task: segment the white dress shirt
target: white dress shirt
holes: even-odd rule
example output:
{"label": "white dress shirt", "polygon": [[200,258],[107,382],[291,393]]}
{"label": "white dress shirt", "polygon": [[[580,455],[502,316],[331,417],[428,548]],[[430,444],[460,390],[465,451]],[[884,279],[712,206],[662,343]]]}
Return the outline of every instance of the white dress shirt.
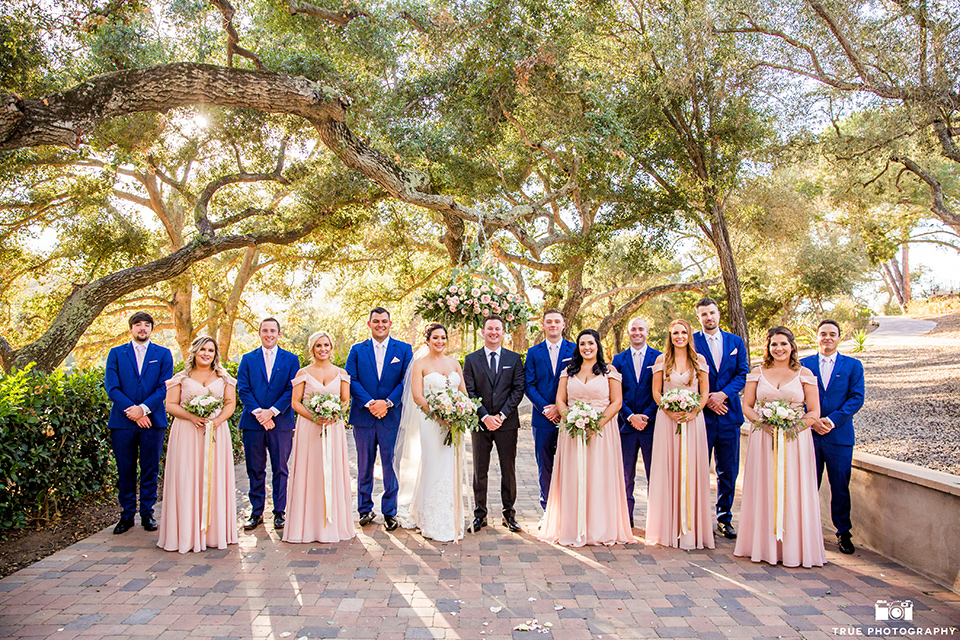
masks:
{"label": "white dress shirt", "polygon": [[631,351],[635,372],[636,380],[638,383],[642,372],[642,367],[647,349],[647,345],[645,343],[639,350],[634,348],[631,345]]}
{"label": "white dress shirt", "polygon": [[[134,350],[139,375],[142,375],[146,354],[150,341],[148,340],[141,344],[131,340],[131,344]],[[145,404],[139,404],[145,415],[149,415],[151,412],[150,408]]]}
{"label": "white dress shirt", "polygon": [[560,340],[554,343],[547,340],[546,342],[551,363],[553,373],[556,374],[558,365],[560,348],[563,339]]}
{"label": "white dress shirt", "polygon": [[[385,359],[390,339],[388,335],[382,342],[378,342],[376,339],[372,339],[374,349],[377,371],[378,381],[382,376],[383,371],[385,364]],[[395,405],[388,399],[386,399],[387,408],[391,408]],[[372,398],[364,407],[368,407],[376,400]]]}
{"label": "white dress shirt", "polygon": [[704,332],[705,337],[707,340],[715,366],[719,370],[722,361],[723,353],[723,341],[722,332],[718,330],[714,335]]}
{"label": "white dress shirt", "polygon": [[[490,365],[490,354],[492,353],[496,354],[495,359],[496,370],[499,370],[501,365],[501,347],[499,347],[495,350],[490,350],[484,345],[484,352],[486,364],[488,368]],[[502,412],[498,414],[503,418],[506,418]]]}

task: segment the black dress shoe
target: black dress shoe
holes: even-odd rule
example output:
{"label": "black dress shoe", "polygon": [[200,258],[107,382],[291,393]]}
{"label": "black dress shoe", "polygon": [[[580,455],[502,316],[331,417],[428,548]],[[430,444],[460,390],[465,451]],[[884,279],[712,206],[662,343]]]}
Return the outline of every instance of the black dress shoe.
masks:
{"label": "black dress shoe", "polygon": [[360,526],[366,526],[370,524],[375,520],[376,514],[372,511],[365,513],[360,515],[359,522]]}
{"label": "black dress shoe", "polygon": [[514,533],[518,533],[521,532],[521,528],[514,517],[510,516],[504,516],[502,522],[505,527],[510,531]]}
{"label": "black dress shoe", "polygon": [[399,522],[395,516],[391,515],[384,515],[384,524],[386,532],[391,532],[395,530],[399,527]]}
{"label": "black dress shoe", "polygon": [[838,536],[838,543],[839,551],[844,554],[849,555],[853,554],[856,549],[852,542],[851,536],[848,534],[842,536]]}
{"label": "black dress shoe", "polygon": [[156,521],[152,514],[141,514],[141,523],[145,531],[151,532],[156,531],[158,528]]}
{"label": "black dress shoe", "polygon": [[251,531],[255,529],[263,523],[263,519],[262,515],[251,515],[245,523],[244,522],[243,529],[246,531]]}
{"label": "black dress shoe", "polygon": [[133,515],[128,517],[121,517],[118,522],[113,531],[113,534],[117,535],[122,534],[131,529],[134,525],[134,519]]}
{"label": "black dress shoe", "polygon": [[478,532],[482,528],[487,526],[487,521],[485,517],[481,518],[479,517],[474,519],[470,531],[474,533]]}
{"label": "black dress shoe", "polygon": [[733,540],[737,538],[737,534],[733,526],[729,523],[719,522],[716,529],[717,533],[721,535],[725,538]]}
{"label": "black dress shoe", "polygon": [[274,513],[274,518],[273,520],[274,526],[276,530],[283,530],[285,523],[285,516],[284,512]]}

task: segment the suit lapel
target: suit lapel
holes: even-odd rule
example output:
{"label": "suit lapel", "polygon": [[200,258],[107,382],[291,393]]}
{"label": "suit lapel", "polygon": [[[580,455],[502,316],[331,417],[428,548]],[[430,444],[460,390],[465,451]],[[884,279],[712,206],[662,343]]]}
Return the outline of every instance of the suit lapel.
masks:
{"label": "suit lapel", "polygon": [[820,391],[822,397],[826,392],[826,388],[822,379],[822,373],[820,369],[820,355],[818,351],[812,358],[812,363],[811,370],[815,375],[817,377]]}
{"label": "suit lapel", "polygon": [[[479,351],[480,358],[483,363],[483,368],[485,372],[492,389],[495,385],[497,376],[497,372],[490,370],[489,361],[485,349],[481,348]],[[498,370],[502,365],[502,349],[501,352],[501,357],[499,357],[497,362]]]}
{"label": "suit lapel", "polygon": [[369,365],[374,373],[375,377],[379,383],[379,377],[377,373],[375,350],[374,344],[372,339],[367,339],[364,344],[364,351],[369,361]]}
{"label": "suit lapel", "polygon": [[257,363],[258,370],[259,370],[265,382],[268,382],[266,368],[265,364],[263,351],[262,347],[256,349],[254,353],[256,354],[255,358]]}
{"label": "suit lapel", "polygon": [[[638,373],[634,366],[632,351],[632,347],[630,347],[624,352],[625,367],[626,371],[620,373],[629,375],[630,380],[635,383],[639,381]],[[641,369],[641,376],[642,374],[642,367]]]}
{"label": "suit lapel", "polygon": [[125,346],[125,351],[130,362],[132,367],[133,371],[137,374],[138,378],[142,375],[137,366],[136,356],[134,348],[131,343],[128,342]]}
{"label": "suit lapel", "polygon": [[642,364],[642,370],[640,374],[640,381],[644,381],[645,376],[652,375],[651,368],[656,359],[657,355],[652,348],[648,345],[643,363]]}
{"label": "suit lapel", "polygon": [[384,357],[383,367],[381,375],[381,379],[386,372],[389,365],[391,365],[397,345],[396,341],[391,338],[388,342]]}

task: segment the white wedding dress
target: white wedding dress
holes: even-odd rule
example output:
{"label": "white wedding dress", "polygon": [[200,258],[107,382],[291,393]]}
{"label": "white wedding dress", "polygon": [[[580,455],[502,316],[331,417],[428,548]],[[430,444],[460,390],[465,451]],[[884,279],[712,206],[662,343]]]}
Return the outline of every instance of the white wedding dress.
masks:
{"label": "white wedding dress", "polygon": [[[463,539],[464,527],[462,473],[457,475],[456,449],[443,443],[445,433],[438,423],[425,417],[418,407],[413,403],[408,381],[405,388],[401,434],[398,438],[399,480],[398,519],[402,527],[409,529],[419,528],[422,536],[441,542],[447,542]],[[444,388],[459,388],[460,376],[455,372],[445,376],[438,372],[431,372],[423,377],[424,394]],[[461,442],[460,449],[462,470],[465,447]]]}

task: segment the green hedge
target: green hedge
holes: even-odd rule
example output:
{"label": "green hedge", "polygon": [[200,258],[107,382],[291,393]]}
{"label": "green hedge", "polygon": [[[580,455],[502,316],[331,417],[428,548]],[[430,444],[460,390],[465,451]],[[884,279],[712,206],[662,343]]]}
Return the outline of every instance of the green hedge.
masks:
{"label": "green hedge", "polygon": [[107,424],[111,405],[103,387],[104,371],[99,369],[67,373],[58,371],[49,376],[27,368],[8,375],[0,375],[0,528],[22,528],[33,522],[54,519],[60,509],[84,497],[115,486],[116,469],[111,450]]}

